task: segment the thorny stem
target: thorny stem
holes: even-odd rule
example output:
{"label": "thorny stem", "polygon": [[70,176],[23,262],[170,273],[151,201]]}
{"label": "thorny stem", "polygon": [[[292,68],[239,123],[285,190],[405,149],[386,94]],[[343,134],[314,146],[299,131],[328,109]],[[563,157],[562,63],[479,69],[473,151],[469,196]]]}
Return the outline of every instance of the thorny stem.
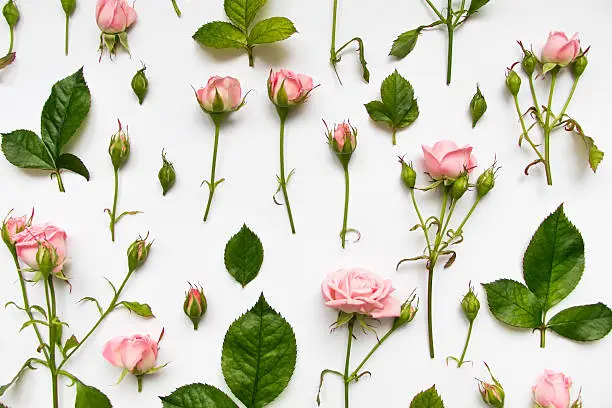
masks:
{"label": "thorny stem", "polygon": [[220,117],[212,115],[215,126],[215,134],[213,154],[212,163],[210,184],[209,185],[209,196],[203,220],[205,223],[207,220],[216,186],[215,176],[218,147],[219,138],[220,130]]}
{"label": "thorny stem", "polygon": [[550,123],[552,103],[554,92],[554,88],[556,83],[557,73],[557,69],[552,70],[552,75],[546,115],[546,120],[544,128],[545,159],[545,164],[546,176],[548,185],[552,185],[552,176],[550,166],[550,140],[551,128]]}
{"label": "thorny stem", "polygon": [[345,195],[344,210],[343,225],[341,233],[342,248],[345,248],[346,237],[347,231],[348,209],[349,205],[349,177],[348,164],[343,165],[344,170],[345,182]]}
{"label": "thorny stem", "polygon": [[287,112],[287,108],[279,108],[278,111],[280,122],[280,184],[282,191],[285,205],[287,209],[292,234],[296,233],[292,214],[288,195],[286,186],[287,182],[285,176],[284,153],[284,143],[285,123],[288,111]]}

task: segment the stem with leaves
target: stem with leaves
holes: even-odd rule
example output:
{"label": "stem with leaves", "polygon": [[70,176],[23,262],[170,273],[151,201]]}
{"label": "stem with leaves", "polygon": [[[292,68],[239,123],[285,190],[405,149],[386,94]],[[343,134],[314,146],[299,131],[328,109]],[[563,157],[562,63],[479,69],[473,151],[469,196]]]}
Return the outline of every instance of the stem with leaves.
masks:
{"label": "stem with leaves", "polygon": [[366,67],[367,63],[365,59],[363,40],[359,37],[354,37],[336,50],[336,38],[337,24],[338,4],[338,0],[333,0],[333,7],[331,35],[330,58],[330,62],[340,84],[343,84],[337,70],[337,64],[341,59],[339,55],[347,46],[354,42],[357,43],[360,62],[362,66],[363,77],[366,82],[369,82],[369,71]]}
{"label": "stem with leaves", "polygon": [[215,190],[218,184],[222,182],[225,179],[221,179],[218,181],[215,180],[216,166],[218,148],[220,129],[221,122],[222,118],[222,114],[214,113],[211,116],[215,125],[215,130],[214,145],[212,161],[211,174],[211,178],[208,183],[209,189],[209,196],[203,220],[205,223],[207,220]]}

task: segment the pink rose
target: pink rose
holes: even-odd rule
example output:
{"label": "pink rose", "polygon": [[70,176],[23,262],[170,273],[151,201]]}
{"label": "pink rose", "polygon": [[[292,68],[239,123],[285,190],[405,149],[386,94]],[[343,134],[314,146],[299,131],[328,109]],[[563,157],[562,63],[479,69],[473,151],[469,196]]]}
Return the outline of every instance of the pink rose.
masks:
{"label": "pink rose", "polygon": [[[234,111],[241,105],[242,101],[241,86],[238,79],[228,76],[223,78],[218,76],[212,76],[208,81],[207,85],[196,92],[197,98],[202,109],[209,113],[214,112],[218,113]],[[215,98],[218,93],[221,102],[220,106],[215,106]]]}
{"label": "pink rose", "polygon": [[396,317],[400,316],[401,310],[401,303],[390,294],[395,290],[390,279],[384,279],[375,274],[360,268],[342,269],[328,274],[322,284],[322,292],[326,306],[338,309],[346,313],[356,313],[369,316],[373,318]]}
{"label": "pink rose", "polygon": [[570,389],[572,385],[572,381],[571,378],[567,377],[562,373],[558,373],[551,370],[545,370],[544,374],[541,376],[537,385],[533,387],[533,395],[534,401],[538,407],[547,408],[569,408],[570,404]]}
{"label": "pink rose", "polygon": [[15,244],[15,236],[19,233],[25,230],[29,222],[26,216],[20,217],[12,217],[4,221],[2,230],[3,238],[8,243]]}
{"label": "pink rose", "polygon": [[564,32],[551,32],[541,52],[541,58],[544,63],[554,63],[562,66],[566,66],[575,60],[580,51],[580,41],[577,33],[576,32],[570,40]]}
{"label": "pink rose", "polygon": [[96,8],[96,19],[98,26],[102,32],[109,34],[114,34],[126,31],[137,19],[137,14],[133,7],[129,6],[126,0],[98,0]]}
{"label": "pink rose", "polygon": [[350,124],[344,122],[337,125],[334,131],[333,136],[336,142],[339,151],[342,152],[346,142],[349,142],[351,151],[354,151],[356,146],[356,139],[354,129]]}
{"label": "pink rose", "polygon": [[[297,74],[284,68],[279,71],[275,72],[271,70],[268,80],[268,93],[271,100],[274,104],[280,107],[286,107],[296,105],[302,103],[308,96],[314,87],[312,78],[303,74]],[[282,88],[286,95],[286,101],[283,97],[279,102],[278,95]]]}
{"label": "pink rose", "polygon": [[455,179],[464,171],[471,172],[477,165],[476,159],[472,154],[472,147],[468,145],[460,148],[452,141],[439,141],[431,148],[422,144],[424,159],[424,164],[427,172],[434,180],[447,179]]}
{"label": "pink rose", "polygon": [[50,224],[41,224],[29,227],[14,236],[16,251],[19,258],[31,268],[38,270],[39,266],[37,256],[40,247],[45,247],[53,253],[52,257],[54,264],[53,273],[57,273],[62,270],[66,257],[66,240],[67,236],[65,231]]}
{"label": "pink rose", "polygon": [[116,337],[107,342],[103,351],[103,357],[113,365],[127,370],[134,375],[143,375],[155,367],[159,350],[158,343],[148,335],[134,335],[130,337]]}

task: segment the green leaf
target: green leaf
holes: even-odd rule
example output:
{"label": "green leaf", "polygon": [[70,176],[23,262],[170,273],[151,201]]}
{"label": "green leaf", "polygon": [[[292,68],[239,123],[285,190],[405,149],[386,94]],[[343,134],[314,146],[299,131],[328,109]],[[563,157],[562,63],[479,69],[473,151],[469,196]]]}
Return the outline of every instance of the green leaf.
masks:
{"label": "green leaf", "polygon": [[75,408],[112,408],[112,405],[110,401],[107,396],[97,389],[93,387],[86,385],[77,380],[77,387],[75,404]]}
{"label": "green leaf", "polygon": [[232,237],[226,245],[224,256],[225,265],[229,273],[244,287],[256,277],[260,269],[263,262],[264,251],[263,246],[258,236],[245,225],[243,225],[239,232]]}
{"label": "green leaf", "polygon": [[444,404],[441,398],[438,394],[434,384],[430,389],[421,392],[415,396],[410,405],[410,408],[444,408]]}
{"label": "green leaf", "polygon": [[561,336],[578,341],[592,341],[601,339],[607,335],[612,328],[612,310],[602,303],[571,307],[560,312],[550,319],[547,326]]}
{"label": "green leaf", "polygon": [[196,383],[183,386],[177,389],[168,396],[160,397],[164,408],[239,408],[225,393],[214,387],[207,384]]}
{"label": "green leaf", "polygon": [[525,253],[523,261],[523,273],[527,286],[538,298],[544,311],[548,310],[569,295],[580,281],[584,268],[584,244],[581,234],[567,218],[563,211],[563,205],[559,205],[558,209],[543,221],[534,235]]}
{"label": "green leaf", "polygon": [[225,336],[222,353],[222,371],[227,384],[237,398],[245,404],[246,408],[260,408],[272,402],[287,386],[294,371],[297,353],[295,336],[292,328],[286,320],[269,306],[262,294],[254,307],[232,323]]}
{"label": "green leaf", "polygon": [[472,0],[470,4],[470,6],[468,10],[468,17],[474,14],[475,13],[489,2],[489,0]]}
{"label": "green leaf", "polygon": [[215,21],[204,25],[193,35],[193,39],[203,46],[221,49],[224,48],[245,48],[247,44],[247,40],[246,35],[235,26],[226,22]]}
{"label": "green leaf", "polygon": [[119,304],[124,306],[124,307],[140,316],[145,318],[154,317],[154,316],[150,307],[148,304],[144,304],[137,302],[133,302],[123,301]]}
{"label": "green leaf", "polygon": [[417,43],[418,38],[422,31],[424,27],[421,26],[417,28],[403,33],[399,35],[393,43],[391,50],[389,55],[394,56],[398,58],[402,58],[406,57],[409,53],[413,51]]}
{"label": "green leaf", "polygon": [[23,168],[50,170],[55,170],[54,160],[48,152],[45,146],[39,137],[34,132],[27,130],[16,130],[10,133],[2,135],[2,150],[7,160],[12,164],[18,167]]}
{"label": "green leaf", "polygon": [[224,8],[227,16],[236,26],[244,32],[246,32],[249,27],[258,13],[265,4],[267,0],[224,0]]}
{"label": "green leaf", "polygon": [[71,171],[80,175],[84,177],[88,182],[90,179],[90,175],[89,171],[82,161],[76,156],[70,153],[63,153],[57,158],[56,164],[58,169],[65,169]]}
{"label": "green leaf", "polygon": [[596,172],[599,165],[604,157],[604,152],[600,150],[595,143],[593,138],[592,138],[583,134],[581,136],[588,150],[588,156],[589,164],[594,173]]}
{"label": "green leaf", "polygon": [[73,74],[59,81],[53,85],[51,93],[44,106],[41,117],[41,135],[43,141],[55,157],[59,156],[62,149],[74,135],[85,119],[90,109],[91,101],[91,95],[83,76],[83,67]]}
{"label": "green leaf", "polygon": [[66,353],[70,350],[74,348],[79,345],[79,342],[74,334],[71,337],[67,339],[66,343],[64,345],[64,353]]}
{"label": "green leaf", "polygon": [[34,359],[28,359],[22,366],[15,376],[12,378],[10,382],[1,386],[0,387],[0,396],[4,395],[4,394],[12,385],[16,383],[25,372],[29,369],[35,369],[31,364],[33,360]]}
{"label": "green leaf", "polygon": [[282,41],[288,38],[297,31],[293,23],[288,19],[284,17],[273,17],[262,20],[255,24],[255,25],[250,32],[247,40],[248,44],[261,44]]}
{"label": "green leaf", "polygon": [[536,296],[526,287],[521,283],[510,279],[502,279],[483,285],[487,294],[489,308],[493,315],[499,320],[511,326],[523,328],[536,328],[542,326],[542,310],[539,302]]}
{"label": "green leaf", "polygon": [[375,100],[368,103],[364,105],[371,119],[378,122],[382,122],[386,123],[391,127],[393,123],[392,120],[384,104],[380,101]]}
{"label": "green leaf", "polygon": [[477,90],[470,103],[470,111],[472,118],[472,128],[476,127],[476,124],[484,114],[487,109],[487,104],[485,99],[483,95],[480,90],[479,86],[477,84]]}
{"label": "green leaf", "polygon": [[80,299],[78,303],[82,302],[87,301],[91,302],[95,304],[101,316],[104,313],[102,308],[97,299],[88,296],[81,299]]}

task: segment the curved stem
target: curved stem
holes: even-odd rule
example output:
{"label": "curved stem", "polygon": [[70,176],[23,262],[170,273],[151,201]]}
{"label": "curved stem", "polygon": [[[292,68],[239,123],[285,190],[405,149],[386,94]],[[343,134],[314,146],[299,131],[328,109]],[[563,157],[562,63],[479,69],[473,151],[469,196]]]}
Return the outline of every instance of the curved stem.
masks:
{"label": "curved stem", "polygon": [[537,155],[540,160],[545,164],[545,160],[535,144],[530,138],[521,112],[517,96],[515,94],[514,98],[515,106],[519,118],[523,133],[523,137],[525,138],[532,148]]}
{"label": "curved stem", "polygon": [[576,77],[574,80],[573,84],[567,99],[559,115],[553,122],[550,127],[553,128],[561,121],[562,121],[566,111],[569,106],[569,105],[577,87],[578,82],[580,77]]}
{"label": "curved stem", "polygon": [[65,21],[65,54],[67,57],[69,50],[69,18],[70,18],[68,14],[66,14]]}
{"label": "curved stem", "polygon": [[453,47],[454,37],[454,27],[452,19],[452,15],[453,11],[452,6],[452,0],[448,0],[447,9],[447,16],[446,21],[448,33],[448,44],[447,67],[447,85],[451,84],[452,70]]}
{"label": "curved stem", "polygon": [[61,175],[60,170],[56,170],[55,173],[57,179],[58,187],[60,192],[65,192],[65,190],[63,182]]}
{"label": "curved stem", "polygon": [[114,194],[112,210],[110,214],[110,225],[111,239],[114,243],[115,239],[115,235],[116,213],[117,207],[118,195],[119,175],[118,168],[114,168]]}
{"label": "curved stem", "polygon": [[172,0],[172,4],[175,11],[178,17],[181,17],[181,12],[176,1],[177,0]]}
{"label": "curved stem", "polygon": [[475,201],[470,209],[458,227],[454,232],[451,238],[439,248],[439,252],[445,249],[448,245],[450,243],[458,236],[462,233],[462,230],[465,225],[475,210],[481,199],[481,197],[477,197]]}
{"label": "curved stem", "polygon": [[472,332],[473,326],[473,319],[469,324],[468,332],[466,340],[460,359],[458,363],[458,367],[460,367],[463,365],[465,356],[467,351]]}
{"label": "curved stem", "polygon": [[278,111],[280,119],[280,184],[284,198],[284,202],[287,209],[291,230],[294,235],[296,233],[292,214],[288,195],[286,186],[284,158],[284,141],[285,123],[287,115],[287,108],[279,108]]}
{"label": "curved stem", "polygon": [[9,48],[7,54],[9,54],[13,51],[14,43],[14,29],[11,25],[9,28],[10,39]]}
{"label": "curved stem", "polygon": [[203,220],[205,222],[207,220],[216,186],[215,176],[217,155],[220,130],[220,118],[213,117],[215,125],[215,134],[213,154],[212,163],[210,184],[209,185],[209,196]]}
{"label": "curved stem", "polygon": [[346,356],[345,364],[344,377],[344,384],[345,404],[345,408],[349,408],[349,388],[350,382],[349,378],[350,360],[351,350],[353,338],[353,332],[355,321],[354,317],[348,324],[348,336]]}
{"label": "curved stem", "polygon": [[546,120],[544,128],[545,157],[545,163],[546,176],[548,185],[552,185],[552,176],[550,166],[550,138],[551,128],[550,123],[552,102],[553,98],[557,75],[557,69],[553,69],[552,73],[549,96],[548,100],[546,116]]}
{"label": "curved stem", "polygon": [[431,1],[432,0],[426,0],[426,1],[435,14],[436,14],[441,21],[446,22],[445,18],[442,15],[439,10],[435,7]]}
{"label": "curved stem", "polygon": [[349,382],[356,379],[358,376],[360,371],[367,362],[378,349],[390,336],[396,329],[398,327],[392,327],[380,340],[376,342],[376,343],[370,351],[349,377]]}
{"label": "curved stem", "polygon": [[349,201],[349,177],[348,164],[343,165],[344,170],[345,182],[345,193],[344,210],[343,225],[341,233],[342,248],[346,248],[345,247],[347,228],[348,213]]}
{"label": "curved stem", "polygon": [[422,230],[423,230],[427,245],[428,252],[431,253],[431,249],[432,251],[429,235],[424,220],[420,211],[415,197],[414,191],[413,187],[411,190],[410,188],[412,202],[419,219],[421,226]]}

